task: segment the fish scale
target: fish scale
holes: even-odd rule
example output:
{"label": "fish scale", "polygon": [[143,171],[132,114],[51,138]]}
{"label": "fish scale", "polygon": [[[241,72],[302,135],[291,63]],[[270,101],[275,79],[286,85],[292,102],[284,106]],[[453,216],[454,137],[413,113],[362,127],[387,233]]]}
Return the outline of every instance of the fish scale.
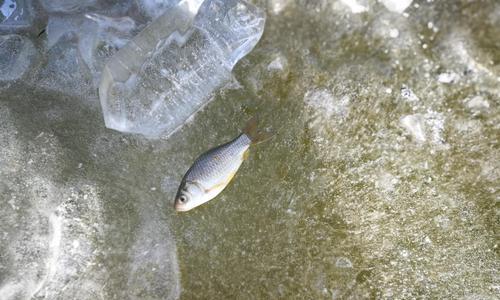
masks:
{"label": "fish scale", "polygon": [[222,192],[232,179],[243,162],[246,157],[246,153],[251,145],[259,143],[270,138],[270,134],[262,133],[257,131],[257,119],[255,117],[248,121],[246,126],[241,134],[234,139],[226,143],[212,149],[199,156],[185,174],[178,189],[175,201],[174,206],[177,211],[187,211],[204,203],[212,199]]}
{"label": "fish scale", "polygon": [[243,154],[248,149],[251,144],[251,139],[244,133],[231,141],[215,148],[202,155],[195,161],[193,165],[187,173],[185,178],[186,180],[200,183],[205,189],[209,189],[215,185],[219,184],[237,170],[243,161]]}

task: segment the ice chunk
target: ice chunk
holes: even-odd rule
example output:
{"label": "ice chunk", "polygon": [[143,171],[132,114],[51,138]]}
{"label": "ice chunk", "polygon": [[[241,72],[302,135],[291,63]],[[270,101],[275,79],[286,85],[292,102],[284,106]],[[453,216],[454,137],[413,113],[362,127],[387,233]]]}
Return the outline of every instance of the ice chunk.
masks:
{"label": "ice chunk", "polygon": [[66,94],[77,95],[82,95],[90,90],[91,84],[91,78],[89,70],[84,61],[78,49],[78,39],[76,35],[70,32],[62,36],[58,41],[48,52],[48,59],[36,76],[36,84],[44,87],[50,90],[58,91]]}
{"label": "ice chunk", "polygon": [[413,0],[381,0],[382,4],[390,11],[394,12],[401,13],[411,4]]}
{"label": "ice chunk", "polygon": [[308,107],[312,108],[320,115],[323,120],[327,120],[336,117],[347,117],[349,110],[349,104],[350,100],[348,96],[344,96],[340,98],[336,98],[331,92],[325,89],[314,89],[306,92],[304,96],[304,101]]}
{"label": "ice chunk", "polygon": [[404,100],[405,98],[405,101],[414,102],[419,101],[419,99],[413,92],[410,88],[404,85],[403,85],[400,90],[401,95]]}
{"label": "ice chunk", "polygon": [[389,35],[392,38],[397,38],[399,35],[399,30],[395,28],[391,29],[390,28]]}
{"label": "ice chunk", "polygon": [[469,111],[471,111],[474,116],[481,115],[479,114],[484,113],[488,111],[490,107],[489,102],[480,95],[476,95],[470,99],[466,99],[466,107],[467,107]]}
{"label": "ice chunk", "polygon": [[0,7],[0,30],[10,30],[20,28],[29,27],[32,21],[31,12],[30,0],[4,0]]}
{"label": "ice chunk", "polygon": [[179,0],[142,0],[138,1],[140,8],[144,13],[146,15],[151,19],[155,19],[166,12],[168,9],[176,5],[181,1]]}
{"label": "ice chunk", "polygon": [[97,0],[41,0],[40,2],[45,10],[50,13],[56,13],[54,12],[63,13],[72,13],[84,11],[86,9],[93,6],[97,4]]}
{"label": "ice chunk", "polygon": [[419,113],[411,115],[407,115],[400,118],[400,123],[403,128],[413,137],[415,141],[419,143],[423,143],[428,140],[436,145],[443,145],[444,141],[442,136],[444,129],[444,118],[443,114],[429,110],[426,114]]}
{"label": "ice chunk", "polygon": [[337,259],[335,265],[338,268],[352,268],[353,266],[352,262],[347,258],[345,257],[340,257],[338,258]]}
{"label": "ice chunk", "polygon": [[407,132],[411,134],[411,135],[417,142],[421,143],[425,142],[426,138],[424,128],[424,121],[423,117],[419,114],[414,114],[416,115],[408,115],[401,118],[400,121],[401,124]]}
{"label": "ice chunk", "polygon": [[33,61],[36,54],[36,51],[31,41],[25,37],[17,35],[6,35],[0,37],[0,81],[10,81],[19,79],[26,72]]}
{"label": "ice chunk", "polygon": [[284,9],[292,3],[292,0],[270,0],[266,3],[268,3],[268,8],[271,13],[275,15],[277,15],[281,13]]}
{"label": "ice chunk", "polygon": [[357,2],[359,1],[356,0],[341,0],[342,3],[346,5],[351,9],[352,13],[360,13],[368,11],[368,10],[367,6],[365,6]]}
{"label": "ice chunk", "polygon": [[[97,24],[97,26],[95,34],[87,32],[81,39],[80,50],[83,58],[89,67],[94,77],[96,85],[97,86],[100,79],[100,74],[103,67],[109,58],[127,43],[133,36],[136,25],[135,21],[128,17],[113,18],[97,14],[86,14],[85,16]],[[91,43],[85,43],[84,40],[89,40]]]}
{"label": "ice chunk", "polygon": [[203,106],[207,103],[212,92],[230,79],[230,73],[235,64],[255,46],[263,32],[265,16],[260,9],[244,1],[230,0],[231,1],[208,0],[201,6],[200,13],[196,15],[202,0],[186,0],[173,7],[148,26],[109,60],[103,71],[99,92],[106,126],[119,131],[138,133],[152,137],[171,133],[181,126]]}
{"label": "ice chunk", "polygon": [[458,80],[459,76],[454,72],[446,72],[438,75],[438,81],[441,83],[448,83],[446,84],[452,83]]}
{"label": "ice chunk", "polygon": [[267,67],[267,70],[272,72],[273,71],[283,71],[286,67],[288,63],[286,58],[284,56],[280,55],[277,57],[272,61],[271,61]]}
{"label": "ice chunk", "polygon": [[79,16],[62,16],[56,15],[50,17],[47,27],[48,43],[49,48],[53,46],[62,36],[68,33],[72,33],[78,37],[78,48],[81,56],[90,70],[93,76],[96,87],[100,78],[100,73],[107,59],[113,55],[118,49],[122,47],[132,38],[136,25],[135,21],[128,17],[123,17],[113,18],[98,14],[92,13]]}

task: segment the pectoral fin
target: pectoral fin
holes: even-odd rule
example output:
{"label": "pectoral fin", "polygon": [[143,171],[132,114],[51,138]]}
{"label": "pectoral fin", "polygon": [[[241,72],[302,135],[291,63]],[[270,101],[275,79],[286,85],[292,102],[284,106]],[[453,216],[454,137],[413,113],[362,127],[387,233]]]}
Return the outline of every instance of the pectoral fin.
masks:
{"label": "pectoral fin", "polygon": [[210,193],[216,190],[221,189],[221,190],[225,188],[235,176],[236,172],[232,172],[225,180],[213,186],[208,189],[204,189],[206,193]]}
{"label": "pectoral fin", "polygon": [[[244,161],[245,160],[248,159],[249,155],[249,149],[246,149],[245,152],[244,152],[242,157]],[[234,177],[234,174],[233,175]]]}

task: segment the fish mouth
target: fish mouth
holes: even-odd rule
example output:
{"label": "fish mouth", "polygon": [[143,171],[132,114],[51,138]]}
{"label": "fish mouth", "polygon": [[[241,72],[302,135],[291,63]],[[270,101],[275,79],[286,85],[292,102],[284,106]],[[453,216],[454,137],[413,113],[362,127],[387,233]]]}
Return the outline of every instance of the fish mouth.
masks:
{"label": "fish mouth", "polygon": [[190,209],[181,203],[176,201],[174,205],[175,210],[178,212],[184,212],[189,210]]}

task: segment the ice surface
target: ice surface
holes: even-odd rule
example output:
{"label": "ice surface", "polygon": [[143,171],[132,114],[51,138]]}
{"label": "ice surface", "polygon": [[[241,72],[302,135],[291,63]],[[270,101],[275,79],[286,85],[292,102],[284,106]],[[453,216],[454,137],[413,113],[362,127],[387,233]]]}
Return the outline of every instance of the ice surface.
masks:
{"label": "ice surface", "polygon": [[49,49],[63,36],[69,34],[74,36],[78,45],[78,50],[81,57],[91,72],[95,86],[97,87],[102,69],[108,58],[112,56],[115,52],[126,44],[132,37],[137,25],[135,21],[128,17],[109,17],[95,13],[88,13],[80,15],[73,15],[65,16],[55,15],[50,17],[47,27],[48,44]]}
{"label": "ice surface", "polygon": [[28,38],[18,35],[5,35],[0,37],[0,81],[12,81],[21,78],[29,68],[36,56],[37,52],[32,42]]}
{"label": "ice surface", "polygon": [[458,74],[457,74],[453,72],[448,72],[446,73],[442,73],[438,75],[438,81],[442,83],[448,83],[446,84],[452,83],[458,80],[459,77]]}
{"label": "ice surface", "polygon": [[[19,78],[0,82],[0,299],[498,299],[500,266],[497,232],[500,168],[500,3],[498,1],[413,1],[403,14],[393,13],[375,0],[356,1],[370,9],[356,15],[341,1],[252,1],[270,12],[265,32],[254,51],[232,69],[231,83],[213,94],[215,100],[193,119],[188,129],[167,139],[150,140],[138,135],[123,135],[104,126],[99,105],[87,105],[97,90],[80,43],[88,30],[100,40],[97,23],[92,17],[113,18],[113,24],[126,28],[130,22],[119,23],[120,18],[130,18],[139,27],[149,20],[136,2],[130,9],[108,10],[116,1],[101,1],[76,13],[46,13],[38,2],[32,15],[40,18],[36,28],[3,35],[19,51],[7,51],[9,60],[2,60],[1,68],[8,67],[1,77]],[[172,208],[172,201],[183,174],[199,154],[238,135],[246,121],[255,115],[259,115],[259,127],[277,132],[272,139],[255,147],[235,178],[220,196],[188,214],[177,214]],[[104,37],[117,35],[125,40],[127,30],[106,26]],[[3,63],[18,58],[31,44],[36,52],[32,59]],[[271,10],[273,2],[287,4],[276,14]],[[48,20],[50,27],[46,34],[37,35]]]}
{"label": "ice surface", "polygon": [[155,19],[166,12],[168,9],[176,5],[181,1],[179,0],[139,0],[138,2],[141,9],[148,17],[154,20]]}
{"label": "ice surface", "polygon": [[284,71],[284,70],[287,66],[287,59],[281,55],[279,55],[272,61],[271,61],[267,67],[268,70],[272,72],[277,72]]}
{"label": "ice surface", "polygon": [[0,9],[0,31],[12,31],[21,28],[25,28],[30,26],[32,22],[31,9],[31,0],[5,0],[1,2]]}
{"label": "ice surface", "polygon": [[40,2],[46,11],[50,13],[74,13],[81,12],[97,4],[98,0],[41,0]]}
{"label": "ice surface", "polygon": [[61,36],[57,41],[50,49],[47,53],[47,60],[35,75],[35,80],[36,84],[50,90],[60,92],[71,95],[86,95],[92,88],[92,79],[90,71],[81,54],[78,47],[78,36],[72,31]]}
{"label": "ice surface", "polygon": [[292,2],[292,0],[271,0],[267,1],[269,11],[274,14],[276,15],[280,14],[283,10],[285,10],[287,6],[289,6]]}
{"label": "ice surface", "polygon": [[348,6],[351,9],[352,13],[360,13],[368,11],[368,8],[365,6],[361,4],[356,0],[341,0],[341,2]]}
{"label": "ice surface", "polygon": [[381,0],[382,4],[389,10],[393,12],[401,13],[405,11],[405,9],[414,1],[412,0]]}
{"label": "ice surface", "polygon": [[428,140],[437,145],[439,145],[444,142],[442,134],[444,127],[444,119],[443,114],[432,111],[428,111],[427,113],[423,114],[416,114],[403,116],[400,120],[401,124],[404,128],[418,143],[422,143]]}
{"label": "ice surface", "polygon": [[194,16],[201,1],[184,1],[169,10],[142,31],[126,46],[114,55],[105,67],[99,91],[106,126],[119,131],[138,133],[149,136],[169,135],[206,104],[212,92],[230,79],[230,73],[235,64],[253,48],[262,35],[265,20],[263,12],[256,7],[243,1],[210,1],[204,2],[198,15]]}

